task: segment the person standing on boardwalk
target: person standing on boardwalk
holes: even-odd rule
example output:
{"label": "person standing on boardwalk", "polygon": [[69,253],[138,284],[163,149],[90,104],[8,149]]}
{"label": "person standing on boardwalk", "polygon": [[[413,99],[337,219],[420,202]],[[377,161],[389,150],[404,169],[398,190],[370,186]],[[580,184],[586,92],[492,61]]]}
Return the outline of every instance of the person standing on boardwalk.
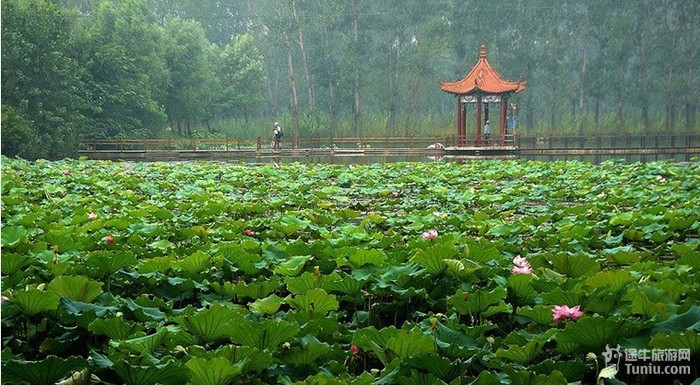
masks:
{"label": "person standing on boardwalk", "polygon": [[279,123],[275,121],[273,128],[273,149],[277,150],[281,149],[281,138],[283,134],[282,129]]}
{"label": "person standing on boardwalk", "polygon": [[487,146],[490,142],[490,129],[489,120],[486,120],[485,123],[483,132],[483,136]]}

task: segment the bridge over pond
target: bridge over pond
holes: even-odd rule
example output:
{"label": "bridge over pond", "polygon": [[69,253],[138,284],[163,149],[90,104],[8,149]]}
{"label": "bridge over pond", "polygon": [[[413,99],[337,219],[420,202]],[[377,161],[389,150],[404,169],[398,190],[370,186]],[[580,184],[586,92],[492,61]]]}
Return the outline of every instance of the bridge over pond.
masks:
{"label": "bridge over pond", "polygon": [[596,159],[602,158],[635,156],[650,160],[672,157],[678,160],[687,161],[700,155],[700,135],[625,135],[621,136],[566,136],[560,137],[516,136],[504,145],[496,137],[493,143],[466,143],[458,147],[456,136],[430,137],[373,137],[351,138],[295,138],[283,143],[281,150],[274,150],[271,143],[267,143],[260,139],[229,138],[131,139],[90,140],[82,142],[79,154],[90,159],[158,161],[189,160],[231,160],[250,161],[268,158],[341,157],[396,157],[436,159],[444,157],[471,159],[475,158],[592,157]]}

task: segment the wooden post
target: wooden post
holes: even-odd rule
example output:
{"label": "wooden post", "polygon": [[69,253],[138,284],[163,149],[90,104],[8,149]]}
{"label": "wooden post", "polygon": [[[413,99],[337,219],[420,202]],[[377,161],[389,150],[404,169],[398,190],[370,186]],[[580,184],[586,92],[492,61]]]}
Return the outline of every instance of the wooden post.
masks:
{"label": "wooden post", "polygon": [[257,137],[257,141],[256,146],[257,151],[260,151],[262,146],[261,143],[261,137]]}
{"label": "wooden post", "polygon": [[501,101],[500,112],[500,117],[499,121],[500,129],[501,141],[500,139],[501,146],[505,146],[506,125],[506,121],[507,99],[506,95],[502,95]]}
{"label": "wooden post", "polygon": [[477,99],[477,113],[476,142],[476,147],[480,147],[482,143],[482,96],[478,94]]}

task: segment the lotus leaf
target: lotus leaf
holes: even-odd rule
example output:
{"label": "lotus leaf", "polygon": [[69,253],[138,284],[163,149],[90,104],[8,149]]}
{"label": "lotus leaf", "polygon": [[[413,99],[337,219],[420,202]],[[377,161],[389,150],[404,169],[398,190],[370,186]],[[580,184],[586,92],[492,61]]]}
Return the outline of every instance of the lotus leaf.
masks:
{"label": "lotus leaf", "polygon": [[3,361],[2,369],[3,383],[28,383],[34,385],[53,385],[63,378],[68,376],[73,372],[81,369],[87,366],[87,360],[81,357],[72,356],[64,359],[54,356],[49,356],[44,359],[39,361],[31,361],[15,360]]}

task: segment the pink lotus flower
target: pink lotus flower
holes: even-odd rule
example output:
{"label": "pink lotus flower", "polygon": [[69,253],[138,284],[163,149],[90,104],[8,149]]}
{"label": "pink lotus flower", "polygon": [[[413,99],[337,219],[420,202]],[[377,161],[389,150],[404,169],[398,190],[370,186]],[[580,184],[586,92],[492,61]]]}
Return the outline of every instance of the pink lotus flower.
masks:
{"label": "pink lotus flower", "polygon": [[114,243],[115,239],[112,235],[108,235],[105,239],[106,243],[110,244]]}
{"label": "pink lotus flower", "polygon": [[559,322],[564,320],[568,318],[574,321],[578,320],[585,312],[580,311],[580,305],[577,305],[570,308],[566,305],[560,306],[555,305],[552,311],[553,313],[552,318],[554,322]]}
{"label": "pink lotus flower", "polygon": [[426,240],[430,240],[434,239],[438,237],[438,231],[435,229],[433,229],[422,233],[422,238]]}
{"label": "pink lotus flower", "polygon": [[97,214],[93,213],[95,212],[90,212],[88,215],[88,219],[91,220],[95,220],[97,218]]}
{"label": "pink lotus flower", "polygon": [[525,274],[529,275],[532,274],[532,270],[530,265],[528,264],[521,267],[519,266],[514,266],[512,269],[512,274]]}
{"label": "pink lotus flower", "polygon": [[0,302],[4,302],[9,301],[9,298],[3,295],[1,296],[0,297]]}
{"label": "pink lotus flower", "polygon": [[360,350],[358,346],[353,344],[350,348],[350,353],[351,351],[352,355],[358,355],[360,352]]}
{"label": "pink lotus flower", "polygon": [[70,174],[70,170],[68,169],[63,169],[62,172],[63,175],[68,175]]}
{"label": "pink lotus flower", "polygon": [[514,266],[521,268],[528,267],[530,267],[530,264],[527,258],[526,258],[519,255],[515,257],[512,262]]}
{"label": "pink lotus flower", "polygon": [[252,237],[256,235],[256,233],[252,230],[248,228],[247,228],[243,230],[242,233],[247,236]]}

